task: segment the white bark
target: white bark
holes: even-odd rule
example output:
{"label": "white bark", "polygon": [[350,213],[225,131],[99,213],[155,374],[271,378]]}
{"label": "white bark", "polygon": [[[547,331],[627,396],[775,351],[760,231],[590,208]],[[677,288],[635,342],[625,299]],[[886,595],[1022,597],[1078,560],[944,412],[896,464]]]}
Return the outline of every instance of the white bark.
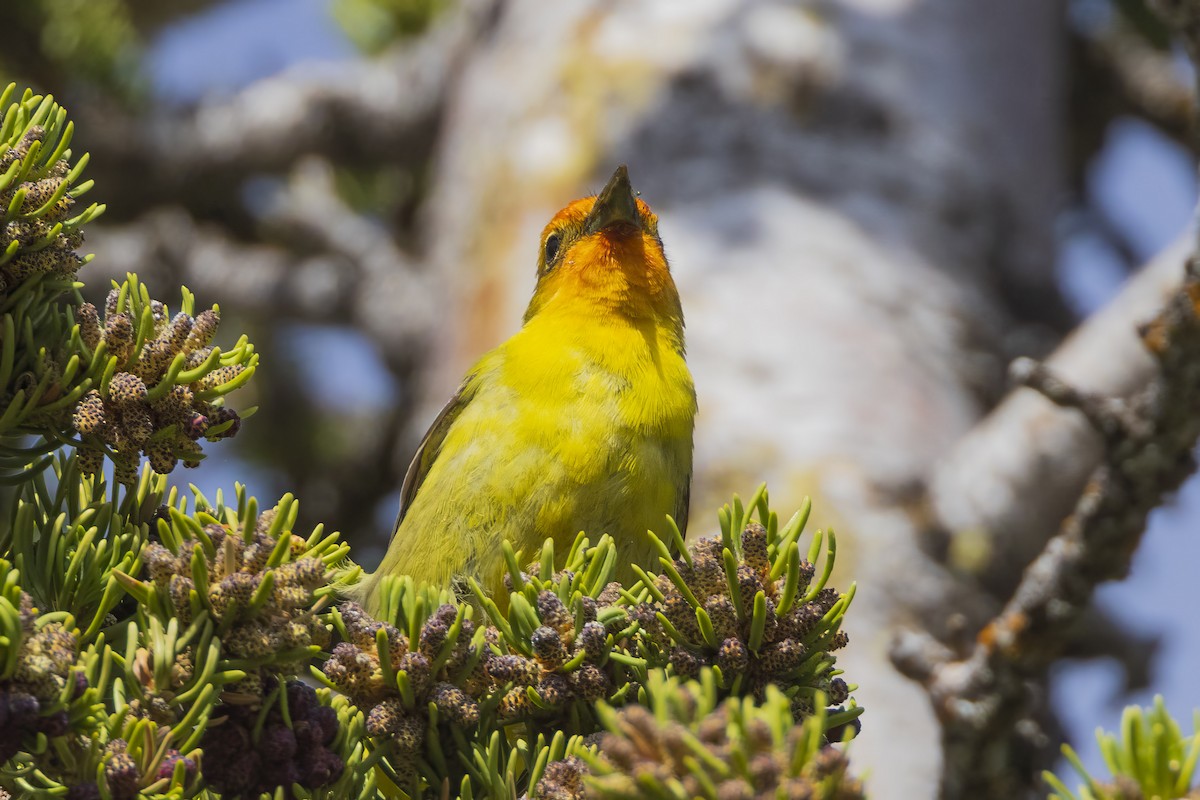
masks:
{"label": "white bark", "polygon": [[1051,223],[1061,184],[1058,5],[1042,1],[864,0],[825,3],[637,0],[551,4],[515,0],[506,4],[491,36],[471,55],[451,103],[427,230],[454,311],[433,396],[448,393],[468,361],[515,330],[532,284],[538,230],[571,197],[591,192],[616,164],[628,162],[635,186],[658,212],[688,319],[689,354],[700,397],[692,534],[712,529],[711,507],[765,479],[781,511],[813,494],[816,522],[842,532],[841,584],[860,581],[843,665],[868,711],[854,758],[877,799],[933,797],[939,768],[938,731],[922,689],[895,674],[885,653],[892,628],[913,621],[941,630],[982,614],[989,601],[961,589],[921,552],[917,534],[931,523],[905,502],[983,415],[1002,382],[1014,311],[1034,313],[1051,285]]}

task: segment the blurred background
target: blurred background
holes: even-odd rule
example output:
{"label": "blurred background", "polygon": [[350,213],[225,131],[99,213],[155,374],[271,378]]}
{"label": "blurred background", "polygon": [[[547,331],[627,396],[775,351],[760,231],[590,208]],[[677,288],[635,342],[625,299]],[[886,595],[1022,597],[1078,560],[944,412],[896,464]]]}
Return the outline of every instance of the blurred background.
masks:
{"label": "blurred background", "polygon": [[[891,670],[886,647],[896,625],[924,625],[948,642],[969,635],[1007,596],[1024,566],[1071,507],[1097,452],[1069,414],[1036,406],[1061,437],[1007,442],[1016,453],[1049,446],[1031,501],[1026,480],[997,477],[992,467],[1012,453],[960,446],[1007,394],[1006,365],[1016,355],[1044,357],[1189,228],[1196,197],[1190,65],[1142,0],[664,0],[549,4],[521,0],[22,0],[1,12],[0,76],[55,95],[71,112],[105,216],[89,229],[87,249],[98,256],[81,275],[100,296],[109,278],[135,270],[163,300],[181,282],[222,310],[224,335],[246,330],[264,357],[243,403],[261,408],[234,441],[211,448],[201,468],[172,476],[210,492],[239,480],[264,500],[293,490],[306,519],[344,531],[365,566],[381,557],[397,507],[400,478],[423,431],[472,359],[516,330],[533,282],[538,230],[560,205],[597,189],[616,164],[627,163],[640,194],[656,209],[688,318],[689,356],[701,399],[691,536],[712,532],[715,506],[767,479],[781,514],[812,495],[816,523],[842,532],[841,586],[860,581],[844,665],[868,711],[855,759],[877,797],[931,797],[939,763],[936,727],[922,691]],[[1200,486],[1193,484],[1156,516],[1127,581],[1108,586],[1049,684],[1047,736],[1068,735],[1091,766],[1100,764],[1091,731],[1117,725],[1121,705],[1161,692],[1179,719],[1200,705],[1200,637],[1189,580],[1199,557]],[[1112,332],[1131,346],[1065,368],[1081,386],[1117,390],[1136,375],[1132,325]],[[977,494],[1021,515],[963,513],[957,501]]]}

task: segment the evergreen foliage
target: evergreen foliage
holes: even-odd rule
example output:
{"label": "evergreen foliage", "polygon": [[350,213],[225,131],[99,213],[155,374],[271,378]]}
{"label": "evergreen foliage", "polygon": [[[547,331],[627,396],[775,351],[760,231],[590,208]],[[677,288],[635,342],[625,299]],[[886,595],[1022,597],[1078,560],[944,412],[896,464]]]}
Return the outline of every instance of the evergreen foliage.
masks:
{"label": "evergreen foliage", "polygon": [[[186,288],[174,312],[133,275],[113,285],[101,309],[82,300],[83,227],[104,207],[77,208],[87,157],[71,157],[71,125],[54,100],[4,90],[0,131],[0,478],[10,486],[0,537],[0,788],[18,796],[84,798],[422,797],[513,798],[553,781],[566,763],[602,797],[620,796],[613,751],[643,708],[680,711],[674,724],[693,727],[719,705],[727,734],[703,744],[739,765],[773,758],[776,786],[846,770],[826,739],[859,715],[855,704],[827,712],[825,698],[844,704],[851,688],[840,678],[833,653],[847,642],[839,626],[852,596],[827,586],[837,548],[833,535],[818,532],[800,557],[807,508],[782,525],[762,490],[721,510],[719,534],[688,546],[668,519],[658,561],[627,586],[609,581],[618,555],[612,538],[579,535],[569,552],[514,553],[506,546],[508,597],[488,597],[476,584],[433,588],[402,577],[385,579],[383,620],[338,597],[360,573],[337,533],[295,531],[299,504],[288,494],[267,509],[240,486],[211,498],[168,482],[176,466],[195,467],[204,456],[201,444],[235,436],[244,420],[225,400],[253,377],[259,358],[246,336],[223,348],[218,307],[201,309]],[[701,783],[748,776],[711,770],[676,764]],[[674,778],[663,773],[661,791],[675,792]],[[772,733],[745,739],[746,724]]]}

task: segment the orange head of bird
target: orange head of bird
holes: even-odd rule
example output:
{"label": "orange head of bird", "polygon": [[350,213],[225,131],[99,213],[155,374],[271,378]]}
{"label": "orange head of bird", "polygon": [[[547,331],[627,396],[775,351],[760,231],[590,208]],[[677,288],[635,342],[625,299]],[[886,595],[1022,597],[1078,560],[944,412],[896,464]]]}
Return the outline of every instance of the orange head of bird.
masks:
{"label": "orange head of bird", "polygon": [[635,196],[625,165],[621,165],[598,195],[573,201],[555,215],[542,232],[536,289],[525,316],[526,321],[544,311],[556,310],[574,314],[615,315],[634,321],[649,320],[683,327],[679,298],[658,233],[657,218],[648,205]]}

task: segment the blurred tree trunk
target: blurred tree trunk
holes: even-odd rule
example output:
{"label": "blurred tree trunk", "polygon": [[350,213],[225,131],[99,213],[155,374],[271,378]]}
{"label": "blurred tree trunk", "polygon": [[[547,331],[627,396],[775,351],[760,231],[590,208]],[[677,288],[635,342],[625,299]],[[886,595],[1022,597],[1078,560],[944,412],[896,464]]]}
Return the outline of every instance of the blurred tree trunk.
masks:
{"label": "blurred tree trunk", "polygon": [[[449,393],[467,363],[515,329],[533,283],[536,233],[565,199],[595,191],[615,165],[628,162],[635,187],[661,216],[661,231],[684,299],[691,364],[701,398],[691,536],[715,531],[712,507],[766,479],[782,512],[813,496],[816,524],[839,530],[845,555],[840,585],[859,581],[843,665],[868,713],[853,757],[880,799],[934,797],[940,768],[939,731],[922,688],[901,678],[888,663],[889,632],[899,624],[918,624],[945,638],[973,631],[995,602],[972,582],[957,579],[928,551],[940,524],[924,490],[936,466],[1000,398],[1008,358],[1049,348],[1069,323],[1054,287],[1052,226],[1065,181],[1062,7],[1046,0],[848,0],[821,2],[542,2],[508,0],[467,61],[450,100],[425,228],[445,294],[444,357],[432,359],[430,407]],[[1051,513],[1030,536],[1043,537],[1059,523]]]}

